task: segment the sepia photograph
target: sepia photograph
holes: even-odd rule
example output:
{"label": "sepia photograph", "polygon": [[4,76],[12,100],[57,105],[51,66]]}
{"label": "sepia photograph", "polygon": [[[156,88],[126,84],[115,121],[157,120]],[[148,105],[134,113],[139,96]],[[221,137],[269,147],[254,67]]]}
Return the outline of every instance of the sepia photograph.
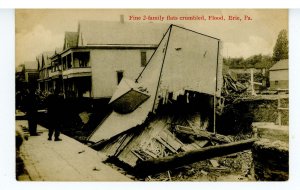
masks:
{"label": "sepia photograph", "polygon": [[289,181],[289,13],[288,9],[16,9],[15,14],[15,164],[15,177],[17,181],[108,182],[215,182],[226,181],[230,182]]}

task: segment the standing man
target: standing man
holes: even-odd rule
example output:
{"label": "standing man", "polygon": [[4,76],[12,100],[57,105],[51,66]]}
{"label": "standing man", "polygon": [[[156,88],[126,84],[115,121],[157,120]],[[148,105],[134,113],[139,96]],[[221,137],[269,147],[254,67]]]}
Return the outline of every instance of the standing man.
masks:
{"label": "standing man", "polygon": [[30,89],[25,98],[25,104],[26,114],[28,119],[28,123],[30,136],[38,136],[37,129],[37,102],[38,100],[36,95],[34,89]]}
{"label": "standing man", "polygon": [[55,141],[59,141],[63,140],[59,138],[60,133],[62,124],[63,110],[63,97],[59,94],[59,90],[57,89],[55,89],[54,93],[51,93],[48,97],[47,101],[48,113],[48,140],[51,141],[52,139],[53,134],[54,132]]}

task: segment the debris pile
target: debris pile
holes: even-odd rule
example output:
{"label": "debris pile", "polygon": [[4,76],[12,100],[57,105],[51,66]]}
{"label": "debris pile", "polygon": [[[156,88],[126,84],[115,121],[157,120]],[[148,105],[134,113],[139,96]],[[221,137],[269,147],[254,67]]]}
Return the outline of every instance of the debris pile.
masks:
{"label": "debris pile", "polygon": [[223,76],[224,84],[223,82],[222,94],[226,95],[224,96],[229,95],[235,94],[237,95],[241,93],[246,91],[247,89],[247,87],[241,83],[234,79],[233,78],[229,73],[228,73]]}
{"label": "debris pile", "polygon": [[253,173],[252,168],[252,155],[250,150],[245,151],[224,156],[197,162],[195,163],[171,169],[166,172],[163,172],[147,176],[146,178],[141,180],[150,181],[254,181]]}
{"label": "debris pile", "polygon": [[[216,133],[215,124],[217,114],[221,114],[224,101],[221,97],[223,79],[222,72],[222,59],[220,53],[220,40],[216,38],[173,25],[167,31],[144,69],[134,82],[123,78],[113,96],[110,102],[114,110],[108,115],[91,135],[88,140],[95,143],[91,146],[95,149],[105,153],[109,157],[115,158],[126,165],[135,169],[136,173],[143,175],[160,171],[167,170],[171,167],[177,167],[199,161],[250,149],[255,139],[233,142],[232,138]],[[224,79],[226,93],[239,93],[245,90],[243,86],[235,81],[228,75]]]}

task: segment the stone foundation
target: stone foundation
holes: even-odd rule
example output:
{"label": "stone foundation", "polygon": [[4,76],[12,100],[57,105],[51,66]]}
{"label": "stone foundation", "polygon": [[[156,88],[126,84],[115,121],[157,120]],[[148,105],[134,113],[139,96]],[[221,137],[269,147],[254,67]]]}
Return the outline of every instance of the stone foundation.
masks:
{"label": "stone foundation", "polygon": [[259,181],[284,181],[288,180],[289,176],[289,155],[288,144],[284,142],[280,141],[271,141],[266,139],[262,139],[254,143],[252,150],[255,179]]}

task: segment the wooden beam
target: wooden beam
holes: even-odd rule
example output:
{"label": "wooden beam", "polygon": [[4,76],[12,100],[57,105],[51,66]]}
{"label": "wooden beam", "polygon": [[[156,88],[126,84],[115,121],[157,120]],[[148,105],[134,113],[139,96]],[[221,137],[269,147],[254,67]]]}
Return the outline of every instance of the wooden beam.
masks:
{"label": "wooden beam", "polygon": [[175,130],[180,133],[184,133],[190,135],[192,135],[198,138],[202,138],[210,140],[213,140],[222,143],[228,143],[232,141],[228,140],[228,137],[223,135],[211,133],[212,132],[205,131],[203,130],[195,132],[186,127],[180,126],[181,125],[176,125]]}
{"label": "wooden beam", "polygon": [[135,168],[137,173],[142,176],[164,171],[174,168],[200,161],[208,159],[215,157],[218,157],[238,152],[252,148],[253,143],[258,139],[251,139],[215,146],[207,147],[196,150],[186,152],[182,152],[174,155],[160,158],[152,159],[143,161],[137,164]]}

